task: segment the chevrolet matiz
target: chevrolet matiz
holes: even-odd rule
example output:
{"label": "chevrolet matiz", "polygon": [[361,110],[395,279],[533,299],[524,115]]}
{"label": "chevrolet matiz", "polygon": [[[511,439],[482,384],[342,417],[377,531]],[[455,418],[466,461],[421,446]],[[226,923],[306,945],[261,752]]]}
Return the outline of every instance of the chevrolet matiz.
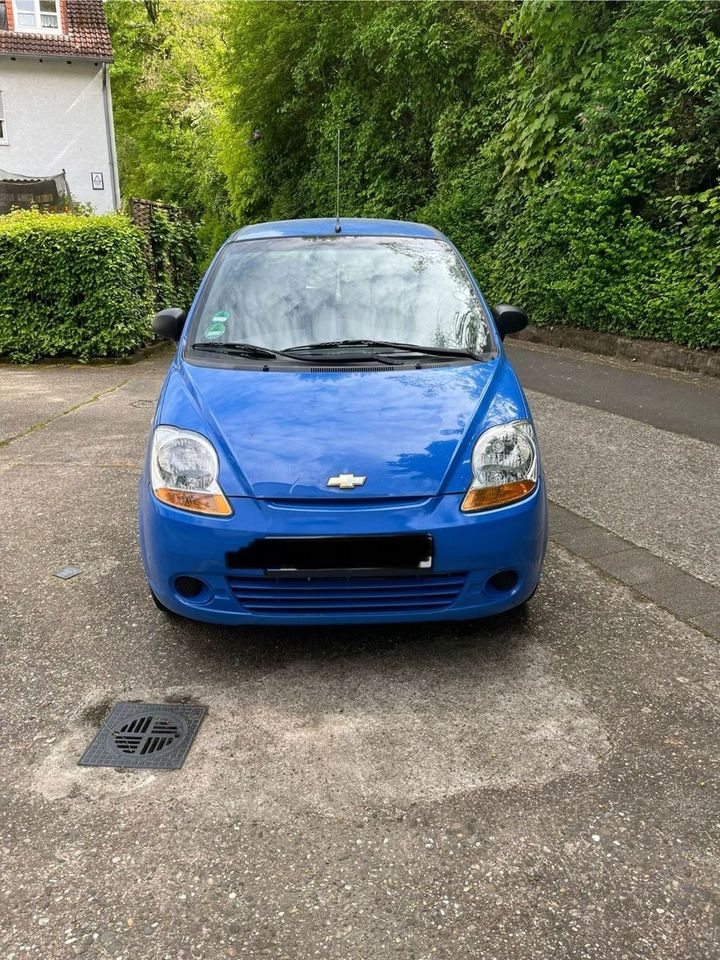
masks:
{"label": "chevrolet matiz", "polygon": [[491,310],[464,260],[448,238],[429,226],[403,222],[345,218],[276,222],[246,227],[232,236],[217,253],[187,314],[181,309],[163,309],[152,322],[155,333],[178,342],[157,406],[140,483],[139,528],[141,551],[152,595],[160,609],[194,619],[228,625],[327,624],[462,620],[497,614],[526,602],[538,587],[547,539],[546,495],[536,435],[528,403],[503,348],[503,337],[527,325],[519,308],[502,304]]}

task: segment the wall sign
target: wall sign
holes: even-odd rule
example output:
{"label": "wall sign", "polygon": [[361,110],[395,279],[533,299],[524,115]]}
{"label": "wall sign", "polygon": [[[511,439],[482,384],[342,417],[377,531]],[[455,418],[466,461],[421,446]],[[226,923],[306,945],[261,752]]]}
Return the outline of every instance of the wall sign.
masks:
{"label": "wall sign", "polygon": [[92,190],[104,190],[104,177],[102,172],[92,172],[91,176]]}

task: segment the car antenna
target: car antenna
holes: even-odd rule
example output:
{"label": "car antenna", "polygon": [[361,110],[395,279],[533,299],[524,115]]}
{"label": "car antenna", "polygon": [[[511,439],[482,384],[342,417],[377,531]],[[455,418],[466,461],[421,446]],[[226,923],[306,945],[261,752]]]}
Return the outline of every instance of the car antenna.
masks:
{"label": "car antenna", "polygon": [[336,153],[337,157],[336,176],[336,208],[335,233],[341,233],[340,212],[340,127],[337,128]]}

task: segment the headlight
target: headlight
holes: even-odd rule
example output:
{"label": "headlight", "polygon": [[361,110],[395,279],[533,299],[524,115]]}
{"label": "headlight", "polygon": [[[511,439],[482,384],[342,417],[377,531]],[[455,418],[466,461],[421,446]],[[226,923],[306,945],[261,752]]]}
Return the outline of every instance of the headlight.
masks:
{"label": "headlight", "polygon": [[488,429],[478,439],[473,450],[472,459],[473,481],[464,498],[461,509],[467,513],[505,505],[526,497],[533,491],[537,483],[538,462],[537,443],[532,424],[527,420],[518,420]]}
{"label": "headlight", "polygon": [[167,426],[158,426],[154,432],[152,444],[151,463],[152,485],[155,496],[161,501],[181,509],[207,514],[226,516],[231,514],[232,510],[217,481],[219,467],[217,455],[211,443],[200,434]]}

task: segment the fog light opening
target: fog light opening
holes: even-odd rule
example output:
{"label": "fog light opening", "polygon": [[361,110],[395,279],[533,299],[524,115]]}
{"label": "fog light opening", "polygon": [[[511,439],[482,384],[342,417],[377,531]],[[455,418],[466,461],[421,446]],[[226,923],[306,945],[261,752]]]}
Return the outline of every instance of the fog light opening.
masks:
{"label": "fog light opening", "polygon": [[509,592],[514,589],[518,582],[518,573],[514,570],[504,570],[496,573],[488,579],[487,584],[491,589],[500,592]]}
{"label": "fog light opening", "polygon": [[175,588],[180,595],[187,599],[192,599],[196,598],[202,593],[205,588],[205,584],[197,578],[189,576],[178,576],[175,581]]}

